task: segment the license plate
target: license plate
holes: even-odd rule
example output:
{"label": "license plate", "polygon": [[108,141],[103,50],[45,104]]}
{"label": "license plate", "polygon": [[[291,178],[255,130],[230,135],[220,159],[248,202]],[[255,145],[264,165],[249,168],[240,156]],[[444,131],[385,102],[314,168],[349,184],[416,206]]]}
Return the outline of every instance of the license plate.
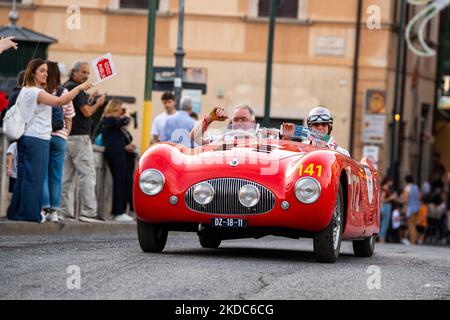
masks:
{"label": "license plate", "polygon": [[227,218],[211,218],[211,223],[213,227],[226,228],[244,228],[247,226],[247,222],[245,219]]}

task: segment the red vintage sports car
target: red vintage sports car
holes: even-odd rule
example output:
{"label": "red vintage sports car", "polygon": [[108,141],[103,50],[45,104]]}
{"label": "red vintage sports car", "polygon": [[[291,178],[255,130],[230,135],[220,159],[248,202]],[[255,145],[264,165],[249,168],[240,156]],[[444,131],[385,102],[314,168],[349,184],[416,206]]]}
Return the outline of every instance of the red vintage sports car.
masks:
{"label": "red vintage sports car", "polygon": [[169,231],[186,231],[197,232],[201,246],[205,248],[218,248],[222,240],[244,238],[258,238],[269,235],[282,236],[297,239],[301,237],[313,238],[315,258],[321,262],[335,262],[338,257],[342,240],[353,240],[354,255],[361,257],[371,257],[374,251],[375,237],[379,231],[380,187],[379,176],[371,161],[365,158],[359,162],[337,151],[308,145],[300,142],[280,140],[266,134],[262,135],[240,130],[231,130],[219,141],[192,149],[171,143],[161,143],[150,147],[141,158],[136,169],[133,190],[134,205],[137,216],[137,229],[140,246],[144,252],[160,252],[164,249]]}

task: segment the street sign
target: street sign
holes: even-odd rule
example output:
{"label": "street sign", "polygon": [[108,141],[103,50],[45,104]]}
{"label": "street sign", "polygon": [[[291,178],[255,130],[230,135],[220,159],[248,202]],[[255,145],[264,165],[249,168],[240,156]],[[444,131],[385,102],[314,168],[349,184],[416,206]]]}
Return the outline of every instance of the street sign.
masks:
{"label": "street sign", "polygon": [[386,115],[372,114],[365,114],[364,116],[362,132],[362,143],[380,144],[384,143],[385,130],[386,124]]}
{"label": "street sign", "polygon": [[114,64],[111,53],[108,53],[95,59],[91,62],[92,65],[97,78],[97,82],[95,84],[102,82],[107,79],[114,77],[117,73],[117,71]]}
{"label": "street sign", "polygon": [[[177,85],[182,83],[183,89],[201,90],[202,94],[206,94],[207,88],[207,68],[195,68],[192,67],[188,68],[183,68],[183,75],[182,79],[177,79]],[[154,71],[153,88],[154,91],[172,91],[174,88],[174,83],[176,79],[175,75],[175,71],[174,67],[154,67]]]}
{"label": "street sign", "polygon": [[201,90],[185,89],[182,92],[182,97],[187,96],[191,98],[193,106],[193,112],[197,113],[199,116],[201,113],[201,99],[202,94]]}

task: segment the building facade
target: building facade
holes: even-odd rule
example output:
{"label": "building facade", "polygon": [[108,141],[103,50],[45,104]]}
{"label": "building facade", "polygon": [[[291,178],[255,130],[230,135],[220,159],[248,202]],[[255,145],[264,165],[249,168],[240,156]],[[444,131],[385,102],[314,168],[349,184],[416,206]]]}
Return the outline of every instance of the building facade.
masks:
{"label": "building facade", "polygon": [[[353,92],[358,0],[285,0],[278,10],[275,38],[272,86],[271,118],[283,121],[303,121],[310,109],[320,104],[329,107],[334,115],[334,138],[344,147],[348,149],[353,138],[352,156],[359,160],[367,143],[362,142],[367,95],[373,91],[384,92],[385,101],[376,100],[383,107],[376,112],[387,114],[383,132],[385,137],[376,145],[379,149],[379,169],[383,175],[388,169],[395,72],[397,51],[398,1],[386,0],[362,0],[357,90]],[[20,18],[18,24],[46,34],[59,40],[49,48],[49,59],[63,63],[68,71],[74,60],[89,60],[111,51],[118,71],[116,77],[99,85],[98,89],[114,95],[135,96],[137,103],[129,107],[130,111],[138,111],[138,121],[142,124],[147,26],[148,0],[76,0],[77,7],[69,0],[22,0],[18,8]],[[201,98],[201,113],[207,113],[212,106],[221,105],[230,109],[237,104],[244,103],[255,107],[258,118],[264,114],[264,95],[268,30],[268,0],[186,0],[184,33],[185,67],[207,68],[207,93]],[[423,131],[432,134],[436,86],[436,58],[419,58],[407,51],[403,107],[401,121],[404,141],[400,145],[401,175],[420,170],[419,164],[428,175],[433,146],[429,142],[420,150],[417,136],[422,108],[428,110],[424,115]],[[158,0],[154,66],[174,66],[178,27],[178,0]],[[2,0],[0,4],[0,25],[8,24],[9,3]],[[429,28],[429,39],[437,43],[439,20],[434,19]],[[163,111],[159,99],[162,92],[154,92],[152,117]],[[133,133],[138,146],[141,138],[141,125]],[[414,14],[414,8],[409,8],[410,15]],[[352,106],[354,95],[356,104]]]}

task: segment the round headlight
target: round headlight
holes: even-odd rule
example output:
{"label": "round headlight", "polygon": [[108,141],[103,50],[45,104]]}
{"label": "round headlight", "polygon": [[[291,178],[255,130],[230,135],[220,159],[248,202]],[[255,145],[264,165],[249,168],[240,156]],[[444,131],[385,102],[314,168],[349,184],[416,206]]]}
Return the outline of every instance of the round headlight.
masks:
{"label": "round headlight", "polygon": [[319,199],[321,192],[321,188],[319,183],[315,179],[311,178],[304,178],[299,180],[298,180],[295,186],[295,194],[297,199],[301,202],[305,204],[309,204],[313,203]]}
{"label": "round headlight", "polygon": [[258,188],[256,186],[252,185],[245,185],[240,189],[239,194],[239,200],[242,205],[249,208],[254,207],[259,202],[260,198],[260,192]]}
{"label": "round headlight", "polygon": [[193,194],[194,199],[198,204],[202,205],[206,205],[210,203],[213,199],[215,194],[215,191],[213,187],[208,183],[203,182],[198,184],[197,184],[194,189]]}
{"label": "round headlight", "polygon": [[162,191],[165,182],[162,173],[157,170],[153,169],[150,169],[145,171],[140,175],[139,180],[139,186],[142,192],[146,194],[151,196],[156,195]]}

